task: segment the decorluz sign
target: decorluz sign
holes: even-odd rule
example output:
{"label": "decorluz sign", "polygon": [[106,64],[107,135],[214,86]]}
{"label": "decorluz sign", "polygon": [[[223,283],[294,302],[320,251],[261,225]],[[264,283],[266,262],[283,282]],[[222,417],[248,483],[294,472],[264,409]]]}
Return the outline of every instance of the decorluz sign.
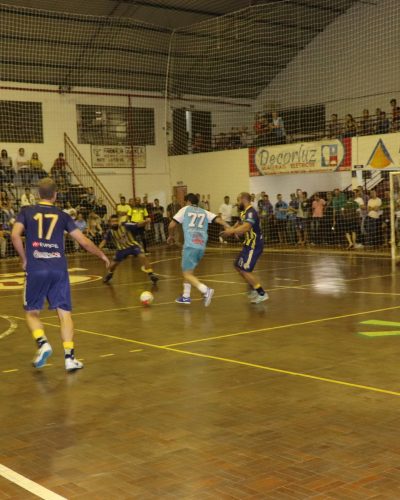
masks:
{"label": "decorluz sign", "polygon": [[[135,168],[146,168],[146,146],[113,146],[91,145],[92,165],[93,168],[132,168],[132,158],[134,163]],[[133,159],[132,156],[132,148],[133,150]]]}
{"label": "decorluz sign", "polygon": [[278,146],[268,146],[249,149],[249,160],[250,176],[257,176],[296,173],[340,171],[346,170],[350,170],[352,165],[351,150],[351,138],[340,140],[328,140],[319,142],[290,144]]}

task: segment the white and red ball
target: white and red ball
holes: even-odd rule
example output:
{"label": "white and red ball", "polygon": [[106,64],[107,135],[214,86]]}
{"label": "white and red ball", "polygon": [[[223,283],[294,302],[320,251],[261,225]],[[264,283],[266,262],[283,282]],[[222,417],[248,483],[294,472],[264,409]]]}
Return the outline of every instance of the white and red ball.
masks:
{"label": "white and red ball", "polygon": [[154,299],[154,298],[153,294],[149,291],[145,291],[141,293],[140,297],[140,301],[142,305],[146,307],[151,305],[153,303]]}

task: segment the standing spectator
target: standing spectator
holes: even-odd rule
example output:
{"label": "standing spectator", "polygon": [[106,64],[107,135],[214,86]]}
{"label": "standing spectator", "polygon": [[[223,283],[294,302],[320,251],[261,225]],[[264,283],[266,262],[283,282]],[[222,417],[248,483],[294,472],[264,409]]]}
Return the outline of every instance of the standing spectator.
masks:
{"label": "standing spectator", "polygon": [[299,190],[299,198],[298,209],[296,219],[297,226],[298,244],[301,246],[305,246],[308,241],[309,224],[310,208],[309,200],[307,198],[307,192],[303,192]]}
{"label": "standing spectator", "polygon": [[373,247],[379,246],[380,242],[380,222],[382,201],[377,195],[376,190],[371,190],[370,195],[370,199],[368,200],[367,209],[366,226],[367,242],[368,246]]}
{"label": "standing spectator", "polygon": [[25,192],[21,197],[20,203],[21,207],[32,206],[30,205],[35,205],[36,201],[34,196],[31,192],[30,188],[25,188]]}
{"label": "standing spectator", "polygon": [[357,134],[358,129],[356,120],[354,119],[353,115],[349,114],[347,114],[345,118],[345,125],[343,137],[347,138],[356,136]]}
{"label": "standing spectator", "polygon": [[174,194],[172,197],[172,201],[167,207],[167,215],[169,220],[172,220],[173,218],[180,209],[182,208],[180,204],[178,203],[177,198]]}
{"label": "standing spectator", "polygon": [[275,217],[277,226],[278,238],[280,244],[286,244],[287,242],[286,232],[287,218],[289,205],[283,199],[282,194],[277,194],[277,201],[275,205]]}
{"label": "standing spectator", "polygon": [[361,136],[370,135],[374,133],[374,126],[373,121],[369,114],[369,110],[368,109],[364,109],[363,111],[363,115],[360,121],[359,132]]}
{"label": "standing spectator", "polygon": [[287,234],[289,243],[292,245],[296,244],[296,219],[299,203],[295,193],[291,193],[290,198],[287,215]]}
{"label": "standing spectator", "polygon": [[274,145],[275,144],[285,144],[286,142],[286,133],[283,120],[278,114],[277,112],[272,112],[272,122],[270,126],[272,132]]}
{"label": "standing spectator", "polygon": [[7,150],[3,149],[2,151],[1,149],[0,164],[0,168],[3,174],[1,180],[7,183],[12,183],[14,182],[15,172],[13,168],[13,165],[12,158],[9,157],[8,154]]}
{"label": "standing spectator", "polygon": [[31,157],[30,164],[30,168],[33,180],[37,181],[48,176],[47,172],[43,169],[43,164],[39,158],[38,153],[34,152]]}
{"label": "standing spectator", "polygon": [[64,153],[60,152],[58,156],[55,160],[52,167],[50,172],[51,176],[57,184],[62,183],[70,184],[68,168],[69,165],[64,157]]}
{"label": "standing spectator", "polygon": [[251,204],[254,209],[254,210],[258,211],[258,203],[256,199],[256,196],[253,192],[251,195]]}
{"label": "standing spectator", "polygon": [[390,236],[391,223],[390,208],[390,191],[386,190],[382,198],[381,215],[381,220],[382,224],[381,224],[383,239],[383,243],[385,246],[389,246]]}
{"label": "standing spectator", "polygon": [[127,216],[131,209],[130,205],[126,203],[126,199],[125,197],[121,195],[120,198],[120,203],[119,203],[116,208],[118,217],[119,215],[120,222],[126,222],[127,220]]}
{"label": "standing spectator", "polygon": [[[264,194],[256,206],[255,210],[258,211],[261,225],[261,229],[266,243],[271,241],[272,237],[272,222],[273,214],[274,210],[272,205],[267,194]],[[253,197],[256,195],[250,195]]]}
{"label": "standing spectator", "polygon": [[101,225],[101,221],[98,215],[93,212],[89,214],[88,220],[87,231],[87,236],[95,245],[99,245],[103,238],[103,231]]}
{"label": "standing spectator", "polygon": [[[77,213],[77,219],[75,220],[75,224],[78,229],[83,233],[86,234],[87,228],[87,223],[82,212]],[[74,241],[74,245],[75,251],[79,251],[81,248],[79,244],[75,239]]]}
{"label": "standing spectator", "polygon": [[133,201],[133,199],[130,200],[131,207],[128,213],[128,220],[136,224],[137,226],[136,234],[140,239],[142,243],[145,253],[147,253],[147,244],[145,232],[145,228],[147,224],[151,222],[147,209],[142,205],[140,197],[136,197]]}
{"label": "standing spectator", "polygon": [[153,209],[153,219],[155,234],[155,239],[156,243],[164,243],[166,240],[165,228],[164,223],[164,207],[160,206],[159,199],[155,199]]}
{"label": "standing spectator", "polygon": [[346,239],[348,243],[348,250],[355,248],[357,244],[357,234],[359,231],[359,206],[355,199],[354,193],[350,191],[349,197],[346,202],[343,209],[343,215],[345,235]]}
{"label": "standing spectator", "polygon": [[377,117],[375,134],[385,134],[390,132],[390,122],[386,115],[386,111],[381,111],[379,117]]}
{"label": "standing spectator", "polygon": [[344,216],[343,218],[344,207],[346,203],[346,196],[338,189],[334,189],[334,196],[332,201],[333,209],[333,225],[337,242],[340,244],[342,243],[344,234]]}
{"label": "standing spectator", "polygon": [[329,138],[333,139],[341,137],[342,133],[342,129],[338,119],[338,115],[335,113],[331,115],[331,118],[328,124],[328,127],[327,134]]}
{"label": "standing spectator", "polygon": [[324,212],[324,216],[322,222],[322,227],[323,243],[330,245],[334,244],[335,234],[334,219],[333,196],[332,192],[328,191],[326,194],[326,203]]}
{"label": "standing spectator", "polygon": [[313,198],[312,207],[311,205],[312,210],[311,233],[311,244],[321,244],[321,238],[322,222],[324,214],[324,211],[326,203],[324,199],[320,197],[320,193],[316,193]]}
{"label": "standing spectator", "polygon": [[19,148],[18,153],[16,157],[15,163],[17,168],[17,171],[20,175],[20,179],[23,186],[27,186],[31,184],[31,177],[30,162],[25,153],[25,148]]}
{"label": "standing spectator", "polygon": [[89,206],[93,209],[96,204],[96,197],[95,192],[93,187],[88,187],[87,190],[87,198]]}
{"label": "standing spectator", "polygon": [[[355,191],[355,201],[358,206],[358,212],[360,220],[360,234],[361,238],[364,238],[365,232],[365,219],[367,215],[367,210],[368,196],[364,195],[363,190],[360,185]],[[354,246],[357,248],[362,246],[359,242]]]}
{"label": "standing spectator", "polygon": [[[219,208],[218,214],[221,219],[225,222],[230,225],[232,225],[232,221],[233,207],[231,203],[230,202],[230,197],[225,195],[224,199],[224,203],[221,204]],[[219,239],[220,243],[227,243],[220,235]]]}

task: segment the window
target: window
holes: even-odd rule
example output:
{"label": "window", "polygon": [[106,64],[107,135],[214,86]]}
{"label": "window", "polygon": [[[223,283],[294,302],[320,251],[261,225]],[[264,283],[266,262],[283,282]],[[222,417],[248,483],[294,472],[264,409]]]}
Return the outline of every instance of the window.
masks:
{"label": "window", "polygon": [[139,108],[89,105],[77,105],[77,111],[78,143],[83,144],[106,145],[155,145],[154,108]]}
{"label": "window", "polygon": [[23,143],[43,143],[42,103],[38,102],[10,101],[0,101],[0,142]]}

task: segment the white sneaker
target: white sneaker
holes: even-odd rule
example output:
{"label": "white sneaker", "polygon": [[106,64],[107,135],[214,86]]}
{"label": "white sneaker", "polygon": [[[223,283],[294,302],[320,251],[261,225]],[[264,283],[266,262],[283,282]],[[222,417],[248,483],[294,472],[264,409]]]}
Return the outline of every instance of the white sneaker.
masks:
{"label": "white sneaker", "polygon": [[74,358],[65,358],[65,368],[67,372],[71,372],[74,371],[81,369],[84,367],[83,363],[79,361]]}
{"label": "white sneaker", "polygon": [[52,355],[53,352],[51,347],[49,343],[47,342],[46,342],[39,348],[34,359],[32,363],[35,368],[39,368],[43,367],[46,363],[48,358]]}
{"label": "white sneaker", "polygon": [[259,304],[268,300],[269,300],[269,296],[265,291],[265,294],[263,295],[259,295],[257,292],[257,297],[256,297],[252,300],[251,301],[252,304]]}
{"label": "white sneaker", "polygon": [[207,307],[211,304],[212,298],[214,294],[214,289],[210,288],[208,288],[206,293],[204,295],[204,303],[205,307]]}
{"label": "white sneaker", "polygon": [[249,300],[251,301],[257,298],[258,296],[258,292],[255,290],[251,290],[250,292],[249,290],[247,297],[248,295]]}

